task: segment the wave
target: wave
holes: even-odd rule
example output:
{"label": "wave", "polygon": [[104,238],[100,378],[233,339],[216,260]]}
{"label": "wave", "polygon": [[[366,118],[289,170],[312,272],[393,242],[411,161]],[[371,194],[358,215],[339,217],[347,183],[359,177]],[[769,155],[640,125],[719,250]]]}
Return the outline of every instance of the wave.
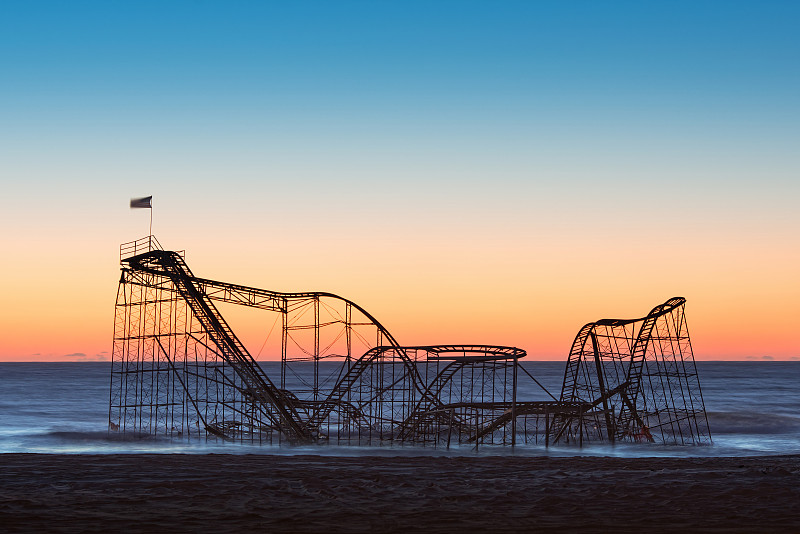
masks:
{"label": "wave", "polygon": [[66,441],[115,441],[132,440],[144,437],[153,437],[144,435],[138,436],[127,436],[124,440],[122,435],[110,433],[107,431],[68,431],[62,430],[60,431],[49,431],[40,436]]}
{"label": "wave", "polygon": [[759,434],[766,435],[800,433],[800,418],[796,417],[751,411],[744,412],[739,411],[735,412],[707,412],[712,435],[723,434]]}
{"label": "wave", "polygon": [[64,430],[30,429],[16,428],[18,429],[8,429],[0,434],[0,438],[13,439],[25,439],[48,440],[63,442],[139,442],[144,440],[155,441],[170,441],[169,437],[156,436],[149,434],[135,434],[129,433],[123,434],[113,433],[103,430],[85,431],[87,430]]}

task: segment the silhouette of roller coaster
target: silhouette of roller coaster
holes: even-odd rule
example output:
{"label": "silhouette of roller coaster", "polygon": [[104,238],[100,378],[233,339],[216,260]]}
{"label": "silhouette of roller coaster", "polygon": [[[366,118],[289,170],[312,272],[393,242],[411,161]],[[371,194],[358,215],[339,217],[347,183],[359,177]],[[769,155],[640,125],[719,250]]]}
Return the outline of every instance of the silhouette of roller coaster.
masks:
{"label": "silhouette of roller coaster", "polygon": [[[184,252],[164,250],[153,235],[120,246],[121,275],[116,300],[109,409],[109,431],[135,437],[179,437],[187,439],[217,439],[266,444],[306,444],[455,446],[645,442],[668,444],[707,444],[711,438],[684,313],[685,298],[672,298],[639,320],[606,319],[585,325],[574,339],[567,363],[560,397],[543,400],[518,399],[519,385],[524,381],[542,385],[519,361],[527,355],[521,348],[490,345],[401,345],[379,321],[358,304],[333,294],[321,292],[283,293],[196,277],[188,267]],[[254,358],[219,311],[220,302],[256,309],[272,320],[266,340]],[[270,355],[280,354],[280,362],[257,362],[267,344]]]}

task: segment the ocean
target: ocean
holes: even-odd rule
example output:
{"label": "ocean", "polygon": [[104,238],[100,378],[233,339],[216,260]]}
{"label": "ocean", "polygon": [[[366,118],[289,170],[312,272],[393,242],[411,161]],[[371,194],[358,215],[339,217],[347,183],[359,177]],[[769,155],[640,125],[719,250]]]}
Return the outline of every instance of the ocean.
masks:
{"label": "ocean", "polygon": [[[787,362],[698,362],[697,365],[713,443],[707,446],[660,446],[649,444],[593,444],[583,447],[530,445],[511,447],[455,448],[449,450],[404,446],[360,447],[332,446],[270,446],[225,442],[217,439],[197,440],[158,438],[123,439],[107,432],[110,379],[110,362],[70,363],[0,363],[0,453],[187,453],[372,455],[482,454],[614,456],[629,457],[667,456],[734,456],[799,454],[800,448],[800,362]],[[524,362],[523,366],[557,397],[565,370],[562,362]],[[547,400],[547,394],[530,381],[520,383],[518,400]],[[269,376],[278,376],[279,363],[265,362],[264,367]]]}

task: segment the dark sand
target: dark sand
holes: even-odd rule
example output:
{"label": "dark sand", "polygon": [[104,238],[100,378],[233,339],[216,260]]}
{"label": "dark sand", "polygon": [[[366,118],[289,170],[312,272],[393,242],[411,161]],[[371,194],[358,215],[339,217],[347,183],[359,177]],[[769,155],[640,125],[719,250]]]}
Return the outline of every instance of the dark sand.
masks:
{"label": "dark sand", "polygon": [[0,531],[126,531],[293,532],[412,531],[441,532],[565,530],[631,532],[668,531],[713,532],[800,532],[800,456],[733,458],[653,458],[431,457],[341,457],[242,455],[58,455],[0,454]]}

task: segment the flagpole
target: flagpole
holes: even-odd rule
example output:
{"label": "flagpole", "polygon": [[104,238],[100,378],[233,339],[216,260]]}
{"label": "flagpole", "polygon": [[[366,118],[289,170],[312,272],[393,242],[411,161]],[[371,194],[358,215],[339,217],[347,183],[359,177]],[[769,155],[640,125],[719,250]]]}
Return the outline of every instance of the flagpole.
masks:
{"label": "flagpole", "polygon": [[150,209],[149,231],[148,240],[148,250],[153,250],[152,241],[152,221],[153,217],[152,202],[152,196],[147,197],[137,198],[131,198],[130,203],[130,208],[134,209],[139,208],[145,208]]}

